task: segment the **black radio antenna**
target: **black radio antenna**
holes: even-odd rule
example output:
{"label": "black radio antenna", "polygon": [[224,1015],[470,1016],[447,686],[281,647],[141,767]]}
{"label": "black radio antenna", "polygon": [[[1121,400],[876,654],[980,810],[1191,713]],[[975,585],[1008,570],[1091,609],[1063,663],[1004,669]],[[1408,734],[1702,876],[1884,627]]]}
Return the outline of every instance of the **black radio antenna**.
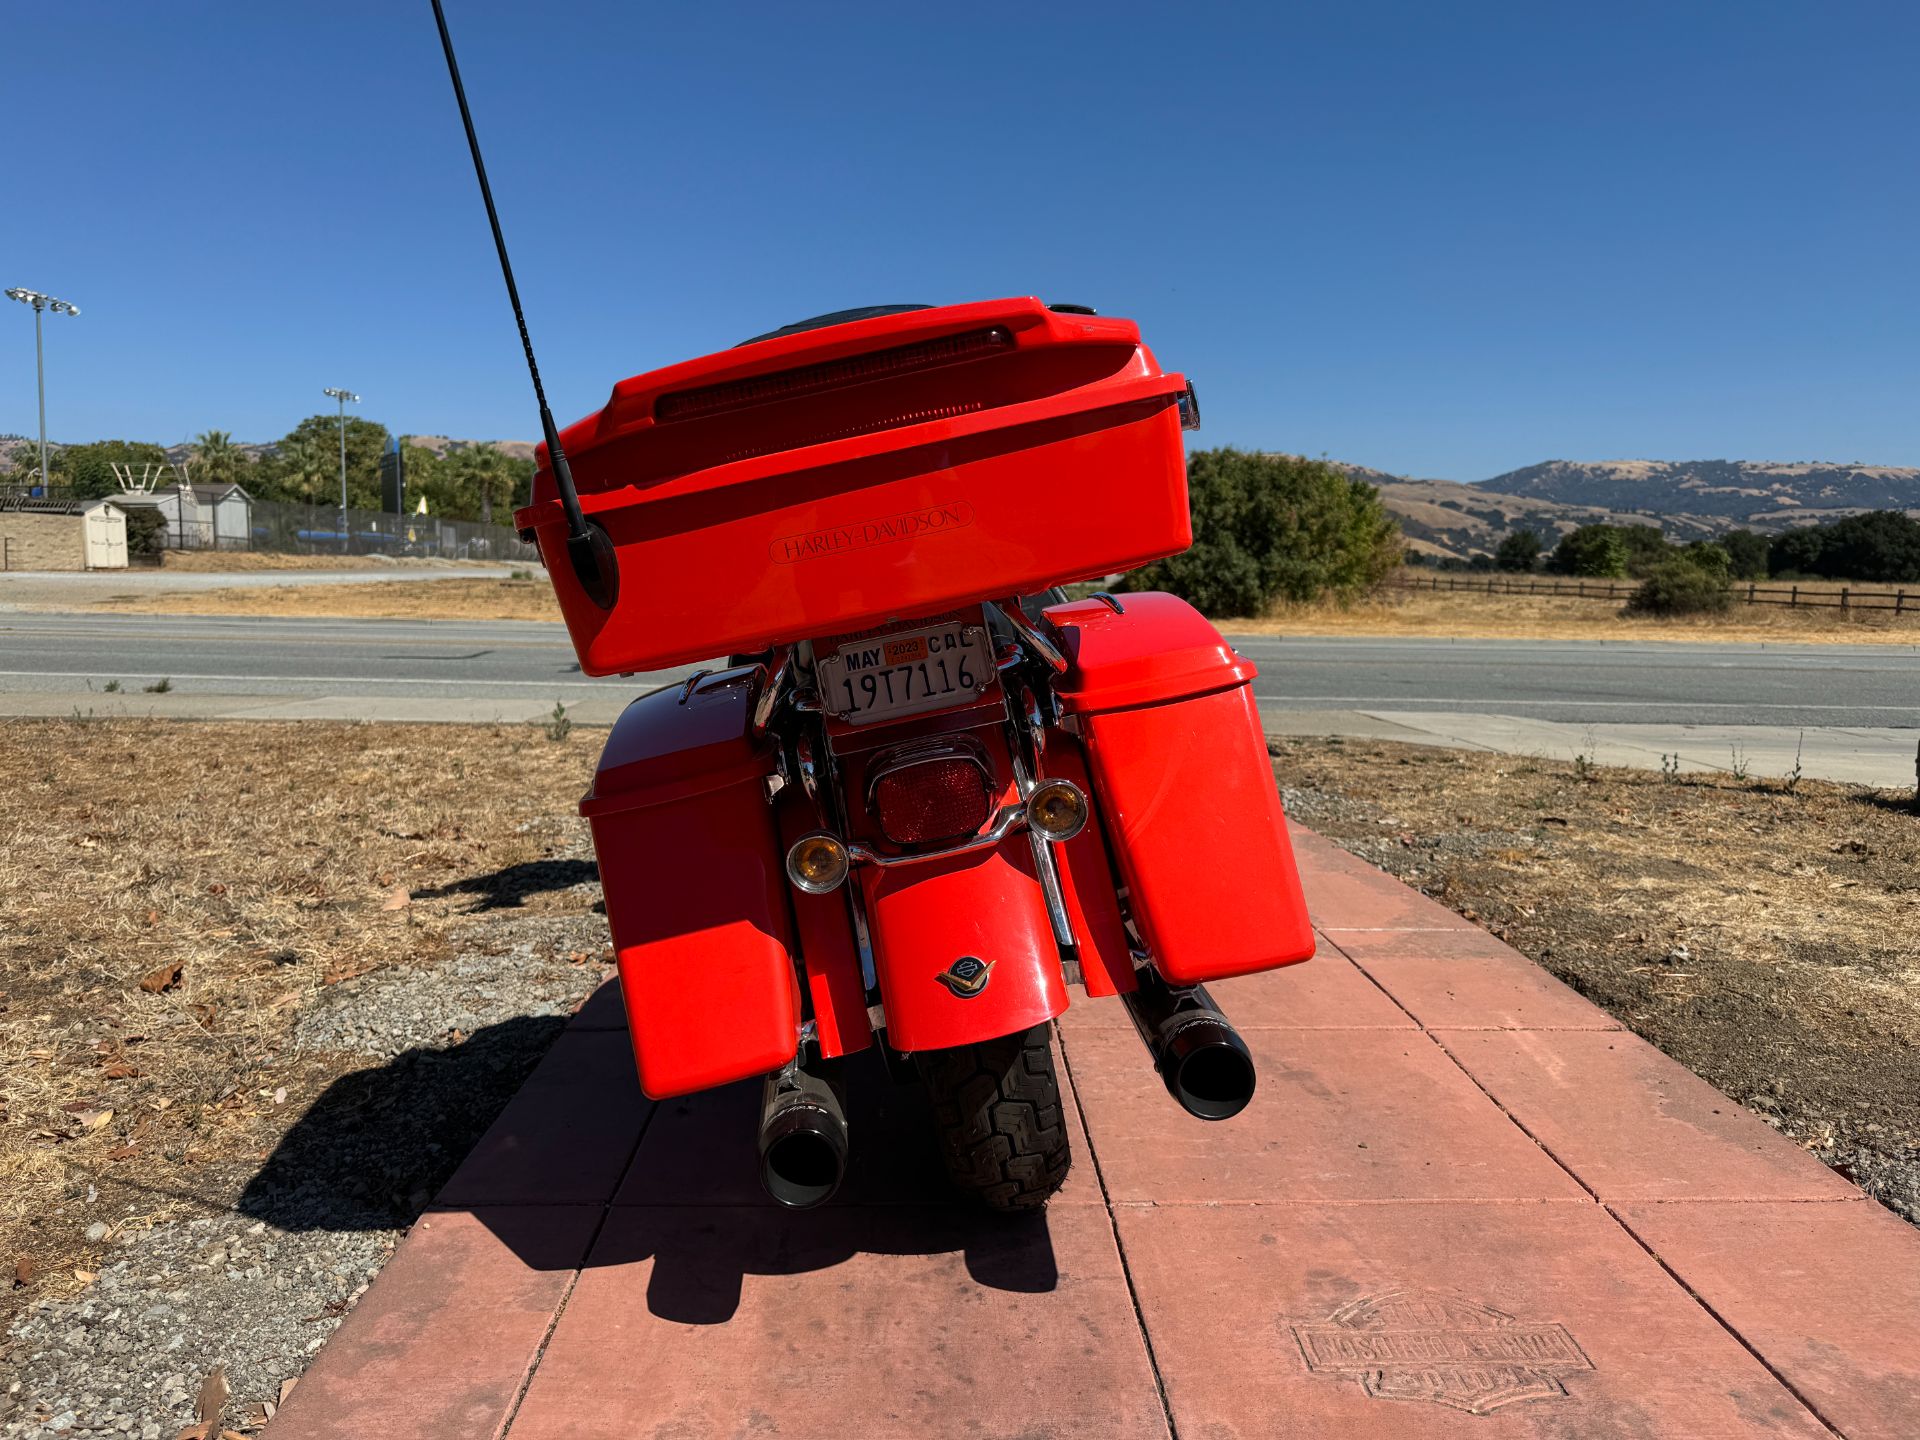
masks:
{"label": "black radio antenna", "polygon": [[540,419],[551,470],[566,518],[568,559],[581,588],[602,610],[610,610],[617,600],[619,585],[617,558],[611,541],[605,530],[585,518],[576,488],[545,394],[461,77],[441,0],[431,2],[502,272],[539,407]]}

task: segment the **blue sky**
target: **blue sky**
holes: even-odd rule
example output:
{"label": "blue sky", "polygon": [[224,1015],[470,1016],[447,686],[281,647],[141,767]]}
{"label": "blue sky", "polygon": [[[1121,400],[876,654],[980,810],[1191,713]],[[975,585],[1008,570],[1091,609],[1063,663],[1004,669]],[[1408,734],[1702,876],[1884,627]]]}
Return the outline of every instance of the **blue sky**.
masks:
{"label": "blue sky", "polygon": [[[1920,465],[1920,6],[1775,3],[1232,6],[1199,4],[667,5],[447,0],[553,403],[563,423],[600,405],[615,379],[836,307],[1033,293],[1138,318],[1163,362],[1197,379],[1211,442],[1322,453],[1404,473],[1474,480],[1545,458],[1817,458]],[[4,23],[12,205],[0,236],[0,282],[61,294],[85,313],[48,322],[51,437],[178,440],[209,426],[270,440],[346,385],[366,397],[361,412],[404,432],[530,438],[538,430],[425,0],[295,4],[13,0]],[[0,431],[35,432],[31,315],[0,307]]]}

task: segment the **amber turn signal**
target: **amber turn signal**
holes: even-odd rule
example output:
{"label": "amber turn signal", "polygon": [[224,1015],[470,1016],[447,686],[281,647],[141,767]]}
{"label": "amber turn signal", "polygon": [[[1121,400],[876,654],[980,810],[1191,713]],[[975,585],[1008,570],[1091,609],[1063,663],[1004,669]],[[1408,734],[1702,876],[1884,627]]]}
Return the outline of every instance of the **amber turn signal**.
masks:
{"label": "amber turn signal", "polygon": [[849,871],[850,859],[846,846],[839,838],[828,832],[816,831],[802,836],[788,849],[785,869],[793,884],[807,894],[824,894],[836,889],[845,879]]}
{"label": "amber turn signal", "polygon": [[1076,785],[1066,780],[1055,779],[1042,782],[1030,794],[1026,802],[1026,814],[1029,827],[1046,839],[1052,841],[1065,841],[1077,835],[1085,825],[1089,812],[1086,796]]}

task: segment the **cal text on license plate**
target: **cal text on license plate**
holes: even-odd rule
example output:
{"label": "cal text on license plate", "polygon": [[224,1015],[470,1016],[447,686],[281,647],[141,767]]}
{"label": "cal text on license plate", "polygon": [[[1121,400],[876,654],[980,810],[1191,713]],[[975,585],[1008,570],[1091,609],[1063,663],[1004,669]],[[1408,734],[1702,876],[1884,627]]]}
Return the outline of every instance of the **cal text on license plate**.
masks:
{"label": "cal text on license plate", "polygon": [[996,674],[988,634],[983,626],[954,624],[922,631],[887,635],[845,645],[817,662],[818,680],[824,706],[830,712],[855,723],[869,723],[968,702],[991,686]]}

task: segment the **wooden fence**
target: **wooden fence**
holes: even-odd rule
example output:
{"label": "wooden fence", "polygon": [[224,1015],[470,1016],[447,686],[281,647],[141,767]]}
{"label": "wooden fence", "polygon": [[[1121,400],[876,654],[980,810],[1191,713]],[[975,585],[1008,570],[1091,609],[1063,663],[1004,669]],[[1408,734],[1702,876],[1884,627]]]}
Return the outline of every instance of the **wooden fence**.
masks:
{"label": "wooden fence", "polygon": [[[1397,588],[1499,595],[1546,595],[1623,602],[1638,588],[1639,582],[1603,579],[1548,579],[1495,574],[1477,575],[1421,576],[1401,573],[1390,582]],[[1920,591],[1865,589],[1844,585],[1735,582],[1730,589],[1735,603],[1877,611],[1920,616]]]}

